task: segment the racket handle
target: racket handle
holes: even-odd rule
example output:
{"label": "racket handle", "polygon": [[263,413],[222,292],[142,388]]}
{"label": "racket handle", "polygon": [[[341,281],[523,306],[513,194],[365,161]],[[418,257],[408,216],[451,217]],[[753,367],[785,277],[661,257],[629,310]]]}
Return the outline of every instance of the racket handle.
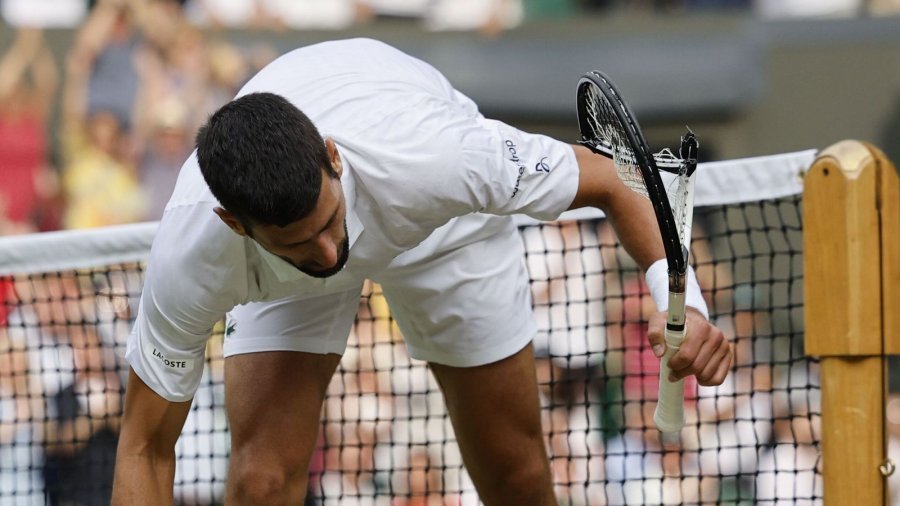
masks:
{"label": "racket handle", "polygon": [[669,360],[679,349],[685,334],[685,329],[678,331],[671,331],[667,328],[665,334],[667,349],[661,360],[660,368],[658,402],[654,416],[654,422],[660,431],[666,433],[680,431],[685,424],[684,407],[684,379],[679,380],[673,383],[669,381],[668,377],[671,371],[668,365]]}

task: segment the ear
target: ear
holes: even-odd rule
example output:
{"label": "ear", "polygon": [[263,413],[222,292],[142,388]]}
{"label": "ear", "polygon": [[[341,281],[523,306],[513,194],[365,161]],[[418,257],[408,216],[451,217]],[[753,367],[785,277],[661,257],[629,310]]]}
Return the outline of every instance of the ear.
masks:
{"label": "ear", "polygon": [[232,230],[237,234],[244,237],[248,236],[248,234],[241,222],[225,209],[221,207],[215,207],[214,210],[215,214]]}
{"label": "ear", "polygon": [[331,137],[325,139],[326,147],[328,154],[332,167],[337,174],[340,176],[342,175],[343,166],[342,168],[341,158],[335,143]]}

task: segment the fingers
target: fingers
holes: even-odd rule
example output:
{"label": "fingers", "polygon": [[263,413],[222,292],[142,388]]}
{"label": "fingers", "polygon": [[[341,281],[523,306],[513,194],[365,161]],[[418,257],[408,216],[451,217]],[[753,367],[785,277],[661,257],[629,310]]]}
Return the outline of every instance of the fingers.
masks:
{"label": "fingers", "polygon": [[731,368],[733,359],[733,352],[731,346],[729,346],[728,358],[720,363],[719,369],[716,372],[712,379],[705,383],[700,384],[703,386],[713,386],[722,384]]}
{"label": "fingers", "polygon": [[705,386],[712,386],[721,384],[724,380],[731,366],[732,356],[732,347],[727,341],[723,341],[713,358],[706,363],[702,371],[696,375],[698,380],[698,384]]}
{"label": "fingers", "polygon": [[666,350],[666,345],[664,336],[666,320],[666,312],[660,312],[651,316],[648,327],[648,339],[655,356],[659,358],[665,354]]}
{"label": "fingers", "polygon": [[698,314],[691,312],[688,316],[688,332],[678,352],[671,357],[668,364],[671,370],[670,381],[675,381],[695,374],[700,385],[707,386],[719,385],[723,382],[731,366],[733,355],[732,346],[721,331]]}

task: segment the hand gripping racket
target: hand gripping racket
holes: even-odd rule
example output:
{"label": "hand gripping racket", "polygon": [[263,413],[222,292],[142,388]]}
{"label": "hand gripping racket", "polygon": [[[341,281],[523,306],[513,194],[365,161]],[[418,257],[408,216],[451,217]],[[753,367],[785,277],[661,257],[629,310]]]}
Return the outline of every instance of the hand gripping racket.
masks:
{"label": "hand gripping racket", "polygon": [[[652,153],[631,110],[609,78],[602,73],[594,71],[586,74],[580,79],[577,90],[577,111],[582,144],[597,153],[612,159],[619,177],[628,187],[651,201],[659,227],[668,265],[669,304],[665,336],[667,350],[661,361],[658,403],[654,418],[657,427],[664,432],[677,432],[684,426],[684,381],[669,382],[669,360],[678,350],[685,335],[685,297],[693,208],[693,178],[699,145],[695,135],[689,130],[682,138],[678,157],[668,150]],[[664,184],[660,171],[669,173]]]}

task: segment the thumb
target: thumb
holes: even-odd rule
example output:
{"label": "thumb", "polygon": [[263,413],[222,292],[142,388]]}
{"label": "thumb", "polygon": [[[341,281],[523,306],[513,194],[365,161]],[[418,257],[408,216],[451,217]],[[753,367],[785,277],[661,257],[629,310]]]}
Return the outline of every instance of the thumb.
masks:
{"label": "thumb", "polygon": [[663,312],[658,312],[652,315],[649,321],[648,328],[648,339],[654,354],[656,357],[661,358],[666,352],[666,345],[664,335],[664,333],[667,314],[664,310]]}

